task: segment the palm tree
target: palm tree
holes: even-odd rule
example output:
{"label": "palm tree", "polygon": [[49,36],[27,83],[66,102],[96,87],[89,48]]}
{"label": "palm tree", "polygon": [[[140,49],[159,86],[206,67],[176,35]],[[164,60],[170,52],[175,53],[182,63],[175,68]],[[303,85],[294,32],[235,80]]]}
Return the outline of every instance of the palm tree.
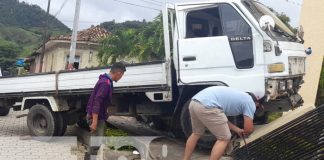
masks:
{"label": "palm tree", "polygon": [[135,56],[141,61],[146,61],[161,60],[164,56],[164,42],[163,31],[162,20],[162,16],[161,14],[155,18],[153,22],[149,23],[150,24],[142,29],[136,37],[134,49],[134,51],[137,55]]}
{"label": "palm tree", "polygon": [[161,14],[146,26],[139,29],[122,29],[118,30],[113,34],[102,40],[100,43],[101,46],[98,54],[98,58],[101,65],[105,65],[108,63],[114,63],[118,59],[122,59],[126,57],[131,58],[135,58],[142,62],[144,61],[148,61],[161,60],[164,56],[164,44],[163,33],[162,18]]}
{"label": "palm tree", "polygon": [[105,65],[108,63],[112,63],[116,62],[117,59],[121,59],[125,57],[131,57],[131,53],[132,41],[134,38],[135,34],[135,30],[133,29],[125,29],[123,30],[119,30],[115,32],[115,34],[109,36],[101,41],[100,44],[101,46],[98,55],[99,62],[101,65]]}

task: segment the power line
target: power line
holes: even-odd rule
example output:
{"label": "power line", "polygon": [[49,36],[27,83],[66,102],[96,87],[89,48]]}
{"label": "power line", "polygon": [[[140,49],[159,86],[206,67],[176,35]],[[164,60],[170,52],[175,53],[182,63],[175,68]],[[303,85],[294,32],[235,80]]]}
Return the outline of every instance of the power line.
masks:
{"label": "power line", "polygon": [[155,2],[162,4],[163,4],[165,3],[155,0],[149,0]]}
{"label": "power line", "polygon": [[58,13],[59,15],[60,13],[61,12],[63,8],[66,4],[68,0],[65,0],[58,11],[56,13],[54,16],[55,17],[57,17]]}
{"label": "power line", "polygon": [[[102,22],[98,21],[81,21],[83,20],[79,21],[79,23],[88,24],[90,24],[103,23],[108,21],[100,21]],[[63,20],[65,19],[59,21],[65,22],[69,22],[70,23],[74,21],[72,20]]]}
{"label": "power line", "polygon": [[[79,23],[102,23],[104,22],[94,21],[79,21]],[[59,21],[66,22],[73,22],[73,20],[61,20]]]}
{"label": "power line", "polygon": [[123,1],[119,0],[112,0],[114,1],[126,4],[135,6],[144,8],[153,10],[160,11],[159,9],[154,8],[146,6],[144,6],[136,4]]}
{"label": "power line", "polygon": [[[119,0],[112,0],[114,1],[126,4],[135,6],[149,9],[159,11],[161,10],[155,8],[141,5],[127,2]],[[89,23],[91,24],[98,23],[102,23],[104,22],[89,21],[79,21],[79,23],[89,24]],[[59,21],[66,22],[73,22],[73,20],[61,20]],[[60,10],[62,10],[62,9],[64,6],[67,0],[65,0],[65,1],[62,5]],[[144,1],[148,1],[146,0],[141,0]],[[161,6],[160,4],[159,6]]]}
{"label": "power line", "polygon": [[[103,22],[89,21],[79,21],[79,23],[103,23]],[[73,22],[73,20],[61,20],[59,21],[66,22]]]}
{"label": "power line", "polygon": [[139,0],[150,4],[152,4],[158,6],[163,6],[161,4],[157,4],[156,2],[145,0]]}

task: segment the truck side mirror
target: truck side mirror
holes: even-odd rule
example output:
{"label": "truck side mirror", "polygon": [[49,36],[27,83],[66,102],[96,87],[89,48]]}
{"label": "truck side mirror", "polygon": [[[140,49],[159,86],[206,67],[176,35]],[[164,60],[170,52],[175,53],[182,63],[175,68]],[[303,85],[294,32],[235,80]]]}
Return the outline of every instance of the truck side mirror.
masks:
{"label": "truck side mirror", "polygon": [[272,30],[270,29],[275,27],[275,23],[273,18],[272,17],[268,15],[265,15],[261,17],[259,21],[259,24],[262,30],[266,31],[270,31]]}

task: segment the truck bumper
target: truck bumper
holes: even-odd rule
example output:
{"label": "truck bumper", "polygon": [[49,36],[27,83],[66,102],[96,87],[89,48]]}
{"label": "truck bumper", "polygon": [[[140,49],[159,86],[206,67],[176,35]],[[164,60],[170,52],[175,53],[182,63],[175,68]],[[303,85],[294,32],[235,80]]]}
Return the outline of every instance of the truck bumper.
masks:
{"label": "truck bumper", "polygon": [[296,94],[284,97],[279,99],[273,100],[271,100],[267,102],[263,103],[264,109],[264,111],[276,112],[283,111],[288,111],[294,108],[301,106],[303,104],[303,100],[301,96],[298,93]]}

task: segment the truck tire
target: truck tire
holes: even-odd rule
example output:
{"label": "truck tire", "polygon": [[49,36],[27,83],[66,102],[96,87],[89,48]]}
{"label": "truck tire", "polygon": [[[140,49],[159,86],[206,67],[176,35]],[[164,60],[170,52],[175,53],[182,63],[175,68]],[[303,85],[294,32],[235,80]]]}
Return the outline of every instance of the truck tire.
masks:
{"label": "truck tire", "polygon": [[59,128],[56,122],[57,122],[57,115],[48,108],[47,106],[39,104],[35,104],[37,105],[32,106],[30,110],[29,111],[27,118],[27,125],[32,136],[55,136],[58,132],[58,128]]}
{"label": "truck tire", "polygon": [[166,123],[162,118],[155,116],[151,116],[150,118],[153,123],[154,128],[156,128],[158,130],[167,130],[168,128],[167,124]]}
{"label": "truck tire", "polygon": [[60,112],[54,114],[56,114],[56,122],[58,127],[57,132],[55,135],[59,136],[63,136],[66,130],[67,126],[67,121],[66,121],[64,113]]}
{"label": "truck tire", "polygon": [[[189,105],[191,101],[191,99],[189,99],[183,106],[182,110],[181,111],[180,119],[180,123],[182,131],[186,138],[187,138],[191,135],[192,131],[191,121],[190,116],[189,109]],[[216,140],[216,139],[210,132],[206,130],[207,132],[202,136],[201,137],[197,144],[199,147],[208,149],[212,148]]]}
{"label": "truck tire", "polygon": [[0,116],[5,116],[9,114],[10,108],[6,107],[0,107]]}

